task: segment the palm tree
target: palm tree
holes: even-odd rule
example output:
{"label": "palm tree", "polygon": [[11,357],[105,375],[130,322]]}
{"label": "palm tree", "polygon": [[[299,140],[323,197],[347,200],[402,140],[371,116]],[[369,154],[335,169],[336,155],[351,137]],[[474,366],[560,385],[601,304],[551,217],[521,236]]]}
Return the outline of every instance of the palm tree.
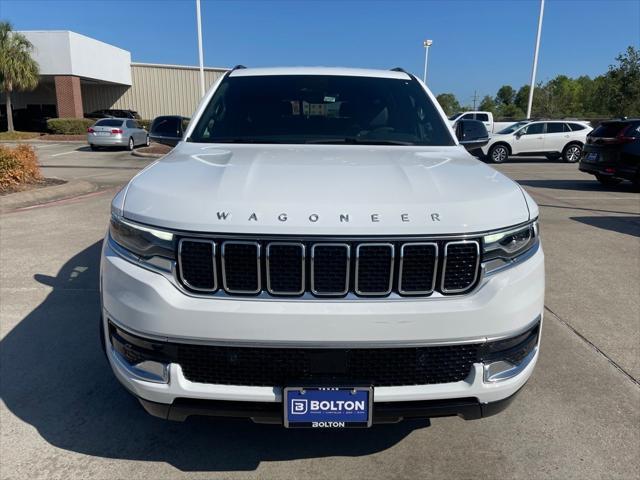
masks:
{"label": "palm tree", "polygon": [[13,31],[11,24],[8,22],[0,22],[0,84],[6,96],[6,107],[8,131],[14,131],[12,114],[11,99],[11,94],[13,91],[28,90],[34,89],[38,83],[39,71],[38,63],[30,56],[33,50],[33,46],[29,40],[22,34]]}

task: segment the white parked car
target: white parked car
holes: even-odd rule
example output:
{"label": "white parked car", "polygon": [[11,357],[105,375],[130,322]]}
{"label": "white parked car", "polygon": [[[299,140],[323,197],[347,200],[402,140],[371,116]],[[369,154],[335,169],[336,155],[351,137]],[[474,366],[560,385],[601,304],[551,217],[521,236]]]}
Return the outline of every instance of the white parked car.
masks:
{"label": "white parked car", "polygon": [[463,147],[478,148],[487,130],[476,122],[458,124],[459,143],[431,92],[413,75],[400,71],[318,68],[235,69],[225,74],[206,95],[181,140],[170,153],[135,176],[112,200],[110,228],[104,241],[101,262],[102,343],[115,375],[151,414],[180,421],[191,415],[236,416],[293,427],[341,428],[362,427],[414,417],[460,416],[470,419],[492,415],[505,407],[531,376],[538,357],[544,300],[544,257],[538,234],[538,206],[518,184],[470,155]]}
{"label": "white parked car", "polygon": [[451,125],[453,125],[459,120],[475,120],[483,122],[488,132],[492,134],[501,130],[513,124],[515,122],[495,122],[492,112],[486,111],[466,111],[456,113],[448,118]]}
{"label": "white parked car", "polygon": [[589,123],[581,121],[545,120],[547,121],[525,121],[516,123],[493,135],[488,144],[482,147],[482,152],[492,163],[504,163],[510,156],[525,155],[544,155],[551,159],[557,159],[562,158],[565,162],[574,163],[579,161],[587,134],[593,129]]}

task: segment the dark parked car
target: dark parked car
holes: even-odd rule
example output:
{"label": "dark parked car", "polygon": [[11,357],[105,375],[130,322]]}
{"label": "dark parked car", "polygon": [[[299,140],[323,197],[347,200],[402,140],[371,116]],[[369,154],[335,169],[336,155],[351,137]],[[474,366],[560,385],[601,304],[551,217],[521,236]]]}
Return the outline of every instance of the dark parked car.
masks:
{"label": "dark parked car", "polygon": [[130,110],[112,109],[106,109],[102,110],[99,110],[85,114],[85,118],[126,118],[139,120],[141,118],[137,111]]}
{"label": "dark parked car", "polygon": [[603,185],[615,185],[625,180],[632,181],[636,187],[640,189],[640,119],[622,119],[603,122],[587,136],[587,141],[584,147],[579,167],[581,171],[595,175],[596,179]]}
{"label": "dark parked car", "polygon": [[190,119],[182,116],[159,116],[154,119],[150,128],[150,140],[167,145],[175,146],[182,138]]}

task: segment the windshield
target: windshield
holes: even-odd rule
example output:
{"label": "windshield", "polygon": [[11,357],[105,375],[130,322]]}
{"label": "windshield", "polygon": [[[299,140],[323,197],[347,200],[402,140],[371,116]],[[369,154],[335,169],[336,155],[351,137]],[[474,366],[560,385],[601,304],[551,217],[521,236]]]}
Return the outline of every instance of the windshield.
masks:
{"label": "windshield", "polygon": [[452,135],[428,96],[417,81],[366,77],[318,75],[276,75],[264,76],[226,77],[219,86],[187,141],[211,143],[300,143],[410,145],[432,145],[445,146],[454,145]]}
{"label": "windshield", "polygon": [[462,115],[463,112],[458,112],[447,118],[451,121],[453,121],[455,120]]}
{"label": "windshield", "polygon": [[506,128],[496,133],[500,134],[507,134],[515,132],[516,130],[525,125],[529,123],[528,121],[521,121],[523,122],[518,122],[513,124]]}

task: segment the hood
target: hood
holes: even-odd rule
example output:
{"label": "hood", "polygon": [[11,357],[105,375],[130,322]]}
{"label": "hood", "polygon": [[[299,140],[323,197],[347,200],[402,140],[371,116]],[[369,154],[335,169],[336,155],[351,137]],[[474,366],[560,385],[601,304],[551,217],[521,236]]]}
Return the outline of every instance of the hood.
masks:
{"label": "hood", "polygon": [[479,232],[513,225],[529,220],[529,213],[525,199],[518,185],[500,173],[472,157],[461,147],[412,147],[340,145],[208,145],[181,142],[172,152],[134,177],[124,192],[122,212],[126,218],[150,225],[180,230],[223,233],[367,235],[420,235]]}

